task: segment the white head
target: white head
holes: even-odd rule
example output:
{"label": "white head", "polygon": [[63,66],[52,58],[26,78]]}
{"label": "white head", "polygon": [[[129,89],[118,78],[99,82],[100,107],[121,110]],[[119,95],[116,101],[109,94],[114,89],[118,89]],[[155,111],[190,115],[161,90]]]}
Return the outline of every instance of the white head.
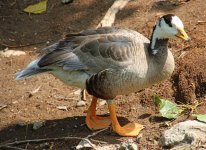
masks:
{"label": "white head", "polygon": [[182,22],[179,17],[176,16],[171,14],[167,14],[169,15],[165,15],[160,18],[156,25],[154,36],[156,36],[156,38],[161,39],[165,39],[177,37],[181,38],[185,40],[189,40],[190,39],[184,30],[184,26]]}
{"label": "white head", "polygon": [[153,50],[153,54],[157,53],[157,51],[159,51],[154,49],[155,45],[157,39],[167,39],[171,38],[178,37],[185,40],[190,40],[190,39],[184,30],[184,26],[182,22],[179,17],[176,16],[172,14],[168,14],[161,17],[156,24],[156,26],[154,28],[151,41],[151,49]]}

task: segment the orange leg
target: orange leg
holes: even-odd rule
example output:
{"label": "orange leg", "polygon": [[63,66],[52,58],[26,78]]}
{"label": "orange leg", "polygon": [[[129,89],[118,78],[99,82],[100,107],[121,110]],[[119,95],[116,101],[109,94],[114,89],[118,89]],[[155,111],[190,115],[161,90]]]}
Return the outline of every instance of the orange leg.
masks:
{"label": "orange leg", "polygon": [[95,97],[93,97],[91,104],[87,112],[86,121],[86,123],[89,129],[94,129],[94,130],[98,129],[102,129],[108,127],[110,127],[108,126],[112,123],[111,122],[109,115],[108,117],[104,117],[96,116],[96,110],[97,98]]}
{"label": "orange leg", "polygon": [[109,110],[110,114],[111,121],[112,123],[112,127],[114,131],[118,134],[122,136],[137,136],[142,129],[144,128],[143,125],[136,123],[129,123],[122,127],[120,125],[117,119],[116,114],[116,109],[114,104],[112,104],[108,103]]}

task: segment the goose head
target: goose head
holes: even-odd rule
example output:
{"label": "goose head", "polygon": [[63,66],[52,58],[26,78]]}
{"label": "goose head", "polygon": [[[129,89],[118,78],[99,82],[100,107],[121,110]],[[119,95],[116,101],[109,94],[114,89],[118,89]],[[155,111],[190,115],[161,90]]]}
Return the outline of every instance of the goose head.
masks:
{"label": "goose head", "polygon": [[151,39],[150,48],[152,50],[152,54],[156,54],[158,51],[157,47],[158,41],[159,41],[163,40],[168,41],[168,39],[177,37],[187,41],[191,39],[190,38],[185,31],[184,28],[183,22],[180,19],[180,18],[172,14],[168,14],[163,16],[159,19],[154,27]]}
{"label": "goose head", "polygon": [[156,27],[154,31],[154,33],[156,37],[156,38],[161,39],[167,39],[171,38],[178,37],[184,40],[190,40],[190,39],[186,32],[185,32],[183,23],[180,19],[180,18],[172,14],[169,14],[162,16],[159,20],[156,25]]}

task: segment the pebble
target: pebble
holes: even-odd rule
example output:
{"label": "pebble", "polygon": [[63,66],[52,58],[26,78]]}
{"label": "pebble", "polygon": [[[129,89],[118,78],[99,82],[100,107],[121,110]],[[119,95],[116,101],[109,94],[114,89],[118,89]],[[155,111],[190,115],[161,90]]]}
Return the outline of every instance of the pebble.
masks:
{"label": "pebble", "polygon": [[121,143],[119,148],[117,149],[120,150],[138,150],[137,142],[136,144],[133,140],[134,139],[129,139],[125,142],[123,142]]}
{"label": "pebble", "polygon": [[100,100],[99,106],[102,106],[106,104],[107,103],[106,100],[102,100],[101,102]]}
{"label": "pebble", "polygon": [[81,140],[80,142],[76,147],[77,150],[79,149],[83,149],[88,148],[95,147],[95,144],[94,146],[91,142],[90,144],[87,140]]}
{"label": "pebble", "polygon": [[47,47],[50,43],[50,41],[47,41],[46,43]]}
{"label": "pebble", "polygon": [[36,130],[42,127],[45,123],[44,121],[39,121],[41,122],[37,122],[33,123],[33,130]]}
{"label": "pebble", "polygon": [[48,142],[44,143],[43,143],[39,145],[41,149],[42,148],[49,148],[49,146],[50,146]]}
{"label": "pebble", "polygon": [[58,106],[56,107],[60,110],[68,111],[67,106]]}
{"label": "pebble", "polygon": [[19,102],[17,101],[13,101],[12,104],[17,104]]}
{"label": "pebble", "polygon": [[79,101],[78,101],[76,106],[78,107],[82,107],[86,105],[85,101],[81,101],[83,100]]}
{"label": "pebble", "polygon": [[73,2],[73,0],[61,0],[63,4],[65,4]]}

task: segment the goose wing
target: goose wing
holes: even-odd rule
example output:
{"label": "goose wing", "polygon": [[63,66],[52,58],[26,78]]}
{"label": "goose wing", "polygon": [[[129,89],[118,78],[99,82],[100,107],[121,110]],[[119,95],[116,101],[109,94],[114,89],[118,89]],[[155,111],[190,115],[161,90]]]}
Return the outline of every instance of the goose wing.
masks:
{"label": "goose wing", "polygon": [[65,70],[87,70],[93,72],[98,72],[104,70],[108,68],[112,68],[116,69],[125,68],[134,63],[134,55],[138,53],[136,53],[137,49],[135,45],[134,38],[129,36],[126,34],[122,34],[117,28],[111,28],[102,28],[95,30],[86,30],[78,34],[69,35],[63,40],[58,43],[60,44],[55,45],[56,48],[53,47],[53,49],[41,58],[38,64],[40,67],[44,67],[52,65],[56,65],[61,67]]}

